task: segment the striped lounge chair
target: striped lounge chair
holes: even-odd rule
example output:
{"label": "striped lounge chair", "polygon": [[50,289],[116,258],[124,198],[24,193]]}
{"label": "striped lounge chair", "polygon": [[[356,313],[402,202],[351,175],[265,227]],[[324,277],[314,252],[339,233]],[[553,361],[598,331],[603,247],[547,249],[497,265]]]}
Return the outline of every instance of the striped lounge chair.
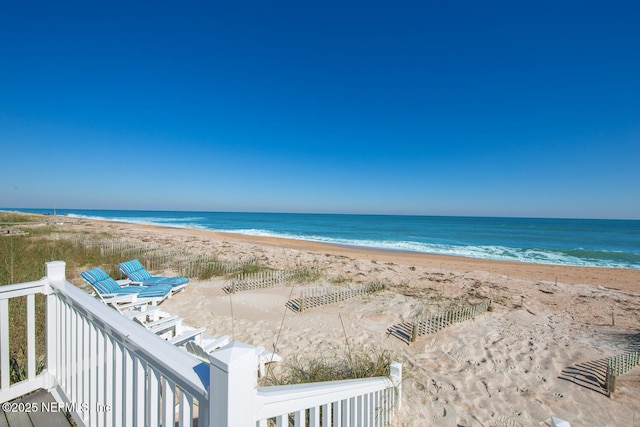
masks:
{"label": "striped lounge chair", "polygon": [[174,277],[152,276],[141,264],[137,258],[132,260],[119,263],[119,267],[123,274],[131,280],[133,284],[144,285],[142,286],[165,285],[170,285],[172,288],[174,293],[185,288],[189,280],[188,278],[179,276]]}
{"label": "striped lounge chair", "polygon": [[99,266],[90,270],[82,272],[81,276],[94,290],[99,298],[108,303],[111,299],[118,299],[123,302],[127,301],[125,297],[129,296],[131,301],[138,301],[143,300],[155,304],[161,302],[171,295],[172,289],[171,285],[141,286],[122,286],[112,278]]}

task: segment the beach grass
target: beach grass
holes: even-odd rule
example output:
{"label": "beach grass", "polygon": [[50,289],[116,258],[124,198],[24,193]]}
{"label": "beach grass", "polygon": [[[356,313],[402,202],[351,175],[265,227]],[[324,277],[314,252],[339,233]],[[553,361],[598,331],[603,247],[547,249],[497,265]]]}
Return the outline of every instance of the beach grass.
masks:
{"label": "beach grass", "polygon": [[296,271],[295,280],[300,284],[310,283],[314,283],[318,281],[324,274],[322,270],[315,266],[306,266],[298,265],[292,270]]}
{"label": "beach grass", "polygon": [[[39,280],[44,276],[44,266],[47,261],[64,260],[66,264],[68,280],[77,285],[82,283],[78,277],[81,270],[101,266],[109,274],[116,278],[119,273],[117,264],[127,257],[127,253],[105,252],[98,247],[89,247],[82,244],[82,239],[76,239],[54,236],[58,231],[58,227],[45,224],[37,217],[33,218],[0,212],[0,223],[12,232],[0,235],[0,286]],[[26,378],[27,372],[27,297],[20,297],[9,300],[10,351],[11,382],[14,383]],[[46,303],[44,295],[35,295],[37,373],[41,372],[45,365],[46,321],[45,322]],[[106,234],[103,238],[110,238]]]}
{"label": "beach grass", "polygon": [[[0,214],[0,222],[21,222],[11,227],[27,234],[5,234],[0,239],[0,285],[28,282],[38,280],[44,276],[44,264],[50,261],[64,259],[71,272],[90,263],[109,264],[115,260],[111,258],[102,257],[98,251],[89,250],[64,240],[51,240],[47,238],[56,228],[46,226],[34,227],[29,224],[24,225],[25,219],[21,216],[17,221],[9,214]],[[25,379],[27,374],[27,297],[20,297],[9,300],[9,322],[11,326],[9,335],[11,378],[12,383]],[[46,303],[44,295],[35,295],[36,337],[36,372],[41,372],[45,365],[46,323],[45,319]]]}
{"label": "beach grass", "polygon": [[394,359],[393,355],[389,350],[373,348],[354,350],[348,350],[335,354],[318,353],[308,357],[301,357],[295,356],[291,362],[282,365],[278,371],[272,370],[263,380],[264,385],[289,385],[318,382],[385,376],[390,376],[390,365]]}

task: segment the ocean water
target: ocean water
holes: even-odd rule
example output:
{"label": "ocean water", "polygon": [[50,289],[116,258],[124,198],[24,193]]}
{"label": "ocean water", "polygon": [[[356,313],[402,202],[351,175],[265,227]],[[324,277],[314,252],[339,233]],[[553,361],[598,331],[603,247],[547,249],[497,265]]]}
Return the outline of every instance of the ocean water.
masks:
{"label": "ocean water", "polygon": [[[168,211],[84,210],[58,209],[56,214],[77,218],[98,219],[237,233],[250,235],[280,237],[353,246],[490,259],[551,264],[608,267],[640,269],[640,220],[553,219],[426,216],[314,214],[206,212]],[[26,212],[52,214],[52,209],[2,209]]]}

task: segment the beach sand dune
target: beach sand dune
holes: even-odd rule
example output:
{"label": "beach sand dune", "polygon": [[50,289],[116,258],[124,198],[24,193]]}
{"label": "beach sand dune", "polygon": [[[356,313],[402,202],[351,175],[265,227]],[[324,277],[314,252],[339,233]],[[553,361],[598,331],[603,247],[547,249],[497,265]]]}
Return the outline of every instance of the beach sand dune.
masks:
{"label": "beach sand dune", "polygon": [[[640,426],[640,367],[619,378],[616,395],[607,398],[604,388],[605,359],[637,347],[640,340],[640,271],[515,263],[342,247],[299,241],[97,221],[82,221],[72,226],[76,231],[107,232],[124,238],[202,253],[215,253],[227,259],[255,258],[275,269],[311,264],[322,271],[325,282],[366,283],[378,280],[389,284],[386,290],[298,313],[284,307],[289,298],[297,296],[306,283],[227,295],[222,288],[229,283],[221,279],[192,280],[188,288],[162,304],[165,310],[184,317],[190,325],[206,327],[209,333],[276,350],[283,358],[278,369],[295,359],[318,355],[343,355],[348,351],[388,349],[404,367],[403,409],[394,420],[394,426],[551,426],[551,415],[570,421],[572,426]],[[420,338],[409,345],[386,332],[390,326],[412,319],[417,313],[442,309],[453,301],[477,302],[491,298],[494,310]]]}

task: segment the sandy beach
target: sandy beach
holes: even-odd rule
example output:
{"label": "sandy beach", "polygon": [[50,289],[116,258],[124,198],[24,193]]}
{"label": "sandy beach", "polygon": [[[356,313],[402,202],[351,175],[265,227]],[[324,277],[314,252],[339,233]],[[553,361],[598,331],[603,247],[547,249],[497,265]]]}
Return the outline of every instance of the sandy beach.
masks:
{"label": "sandy beach", "polygon": [[[99,221],[82,220],[61,225],[60,229],[98,233],[200,253],[214,253],[225,259],[257,258],[262,264],[279,269],[310,265],[322,271],[321,284],[340,282],[358,284],[377,280],[389,283],[385,291],[297,313],[286,308],[284,304],[311,283],[238,293],[230,296],[221,289],[229,283],[222,279],[202,280],[192,279],[187,289],[162,304],[164,310],[183,317],[189,325],[205,327],[214,336],[228,335],[237,340],[273,349],[283,358],[282,364],[320,353],[328,356],[344,354],[349,350],[387,350],[404,365],[403,408],[393,422],[397,426],[551,426],[551,415],[569,421],[572,426],[640,426],[640,371],[636,369],[619,378],[614,398],[607,397],[604,387],[604,360],[640,344],[640,270],[560,266],[504,262],[335,246],[301,241]],[[390,326],[413,318],[418,311],[438,309],[457,299],[471,302],[492,299],[494,310],[423,337],[410,344],[386,333]],[[68,280],[80,285],[79,272],[68,271]]]}

